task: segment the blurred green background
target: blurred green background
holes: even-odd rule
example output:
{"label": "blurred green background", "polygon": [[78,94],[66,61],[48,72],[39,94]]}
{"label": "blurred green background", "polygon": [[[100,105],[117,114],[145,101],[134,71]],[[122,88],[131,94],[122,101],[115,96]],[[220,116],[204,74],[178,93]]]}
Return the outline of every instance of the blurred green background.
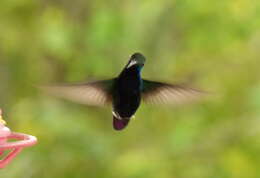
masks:
{"label": "blurred green background", "polygon": [[[0,0],[0,106],[4,111],[4,118],[12,130],[38,136],[39,142],[36,146],[26,149],[8,166],[0,172],[0,178],[80,178],[87,177],[104,178],[260,178],[260,70],[260,0],[231,0],[221,1],[199,0],[128,0],[124,1],[50,0]],[[110,108],[95,108],[76,104],[45,95],[34,88],[35,84],[58,82],[76,82],[94,78],[99,79],[116,76],[127,62],[129,55],[137,51],[141,52],[148,58],[143,73],[144,78],[172,82],[188,80],[192,76],[197,76],[194,85],[207,90],[216,92],[218,96],[200,103],[179,107],[142,105],[136,114],[136,118],[122,133],[112,130],[112,117]]]}

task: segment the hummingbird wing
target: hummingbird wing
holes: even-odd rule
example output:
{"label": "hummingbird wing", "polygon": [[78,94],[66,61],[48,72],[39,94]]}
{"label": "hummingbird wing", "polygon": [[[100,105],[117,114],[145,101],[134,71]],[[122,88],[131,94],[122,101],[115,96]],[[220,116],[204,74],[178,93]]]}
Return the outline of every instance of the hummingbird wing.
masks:
{"label": "hummingbird wing", "polygon": [[91,82],[87,83],[75,84],[51,85],[53,86],[41,86],[40,88],[49,93],[58,97],[66,99],[77,103],[89,105],[99,106],[103,106],[107,104],[111,103],[112,97],[112,91],[114,84],[115,79],[111,79],[107,80],[104,80]]}
{"label": "hummingbird wing", "polygon": [[146,103],[157,104],[180,104],[190,102],[199,98],[203,96],[203,95],[207,93],[197,89],[196,89],[185,86],[158,82],[155,81],[143,80],[143,83],[142,98]]}

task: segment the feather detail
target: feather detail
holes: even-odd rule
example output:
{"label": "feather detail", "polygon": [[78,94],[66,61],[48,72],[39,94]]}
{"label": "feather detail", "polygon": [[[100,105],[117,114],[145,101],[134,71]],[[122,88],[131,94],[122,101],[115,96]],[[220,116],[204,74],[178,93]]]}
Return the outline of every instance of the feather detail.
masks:
{"label": "feather detail", "polygon": [[39,87],[39,88],[48,93],[58,97],[82,104],[98,106],[103,106],[107,104],[111,103],[112,95],[112,91],[114,80],[115,79],[111,79],[109,80],[105,80],[86,83],[78,84],[67,84],[59,85],[43,86]]}
{"label": "feather detail", "polygon": [[180,104],[184,103],[191,102],[202,97],[202,96],[206,94],[206,92],[196,89],[180,85],[175,85],[164,83],[146,80],[143,80],[143,83],[142,98],[146,103],[157,104]]}

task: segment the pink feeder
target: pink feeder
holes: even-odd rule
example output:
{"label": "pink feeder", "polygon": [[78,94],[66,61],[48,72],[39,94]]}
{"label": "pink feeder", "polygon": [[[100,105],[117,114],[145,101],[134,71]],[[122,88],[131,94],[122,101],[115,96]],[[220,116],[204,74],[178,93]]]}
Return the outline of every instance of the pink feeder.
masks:
{"label": "pink feeder", "polygon": [[[28,147],[33,145],[37,143],[37,138],[33,136],[21,133],[11,132],[11,130],[7,127],[5,125],[5,121],[2,119],[1,114],[1,108],[0,110],[0,158],[3,157],[5,150],[6,151],[10,151],[7,156],[4,157],[5,158],[0,159],[0,169],[5,167],[6,165],[10,163],[10,162],[24,147]],[[7,142],[11,139],[15,139],[17,141]]]}

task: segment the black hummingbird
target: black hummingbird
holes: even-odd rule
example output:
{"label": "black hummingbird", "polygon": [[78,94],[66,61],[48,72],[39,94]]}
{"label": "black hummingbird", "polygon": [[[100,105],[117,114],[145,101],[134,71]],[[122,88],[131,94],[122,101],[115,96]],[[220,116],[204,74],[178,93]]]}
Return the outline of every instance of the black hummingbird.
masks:
{"label": "black hummingbird", "polygon": [[114,130],[121,130],[125,128],[138,109],[142,100],[148,103],[158,104],[163,103],[171,103],[176,104],[192,100],[199,97],[205,92],[180,85],[175,85],[142,79],[141,72],[145,62],[145,57],[140,53],[134,53],[118,77],[110,79],[78,84],[71,84],[51,86],[46,86],[42,88],[57,96],[83,104],[101,106],[112,103],[113,124]]}

